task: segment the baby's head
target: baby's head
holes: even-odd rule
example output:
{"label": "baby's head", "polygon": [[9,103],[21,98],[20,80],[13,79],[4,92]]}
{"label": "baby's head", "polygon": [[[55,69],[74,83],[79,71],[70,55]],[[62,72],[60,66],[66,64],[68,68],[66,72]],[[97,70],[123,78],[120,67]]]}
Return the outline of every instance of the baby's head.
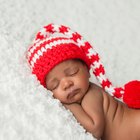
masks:
{"label": "baby's head", "polygon": [[[51,24],[48,25],[43,27],[37,34],[32,44],[28,50],[27,53],[27,58],[33,74],[35,74],[37,78],[44,87],[52,90],[53,89],[55,85],[52,85],[48,77],[60,78],[59,72],[63,73],[62,68],[57,73],[53,72],[56,68],[64,64],[67,66],[67,63],[72,65],[69,67],[75,66],[75,64],[81,68],[81,67],[84,69],[87,64],[88,71],[90,68],[102,87],[110,94],[117,97],[121,98],[123,94],[121,93],[124,92],[122,88],[117,89],[119,88],[112,87],[111,83],[105,75],[105,71],[103,65],[102,65],[98,54],[90,44],[89,42],[85,41],[81,35],[76,32],[74,32],[69,28],[65,26],[61,25],[57,25]],[[85,63],[86,65],[79,65],[82,64],[78,61],[74,61],[71,59],[78,59]],[[81,80],[85,80],[81,74]],[[53,36],[55,35],[55,32],[57,36]],[[49,73],[54,73],[53,75]],[[53,76],[48,76],[51,75]]]}
{"label": "baby's head", "polygon": [[[32,73],[36,75],[41,84],[46,88],[50,90],[54,93],[54,97],[59,99],[62,102],[69,103],[74,101],[71,100],[73,95],[71,94],[77,94],[75,101],[80,99],[80,96],[79,98],[77,92],[82,92],[82,96],[84,95],[87,90],[89,86],[89,72],[91,62],[89,58],[87,56],[86,52],[90,46],[91,45],[86,42],[86,46],[83,46],[76,41],[82,37],[78,34],[79,33],[73,32],[73,36],[69,37],[66,35],[62,37],[61,35],[53,37],[45,31],[44,30],[48,30],[49,31],[53,34],[50,26],[46,26],[43,31],[38,32],[34,41],[32,45],[28,50],[27,58],[32,70]],[[57,28],[62,32],[67,32],[68,28],[61,26],[61,28]],[[67,95],[68,96],[62,96],[64,92],[64,88]]]}
{"label": "baby's head", "polygon": [[79,59],[70,59],[62,62],[55,66],[47,75],[45,79],[47,89],[51,90],[53,92],[53,96],[58,99],[63,103],[68,103],[80,102],[82,98],[86,93],[88,91],[89,85],[89,73],[87,65],[82,61]]}

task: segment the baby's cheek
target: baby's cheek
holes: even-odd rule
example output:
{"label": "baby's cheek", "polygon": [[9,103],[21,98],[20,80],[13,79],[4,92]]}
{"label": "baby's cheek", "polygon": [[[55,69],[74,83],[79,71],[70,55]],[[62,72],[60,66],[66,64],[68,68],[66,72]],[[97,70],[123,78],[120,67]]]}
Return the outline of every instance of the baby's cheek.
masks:
{"label": "baby's cheek", "polygon": [[65,96],[63,95],[65,95],[61,90],[57,90],[53,92],[53,97],[61,101],[62,103],[65,99]]}
{"label": "baby's cheek", "polygon": [[59,95],[57,91],[53,91],[52,93],[54,98],[58,99],[59,97]]}

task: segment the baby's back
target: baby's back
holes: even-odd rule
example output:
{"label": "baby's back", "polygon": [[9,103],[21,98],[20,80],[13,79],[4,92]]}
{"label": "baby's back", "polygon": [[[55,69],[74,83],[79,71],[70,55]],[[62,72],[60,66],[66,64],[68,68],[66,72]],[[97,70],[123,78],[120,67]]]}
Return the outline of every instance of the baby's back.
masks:
{"label": "baby's back", "polygon": [[102,139],[103,140],[140,140],[140,110],[130,109],[127,106],[120,102],[116,100],[112,97],[107,94],[103,91],[103,98],[104,100],[103,105],[105,117],[105,122],[106,120],[104,133]]}

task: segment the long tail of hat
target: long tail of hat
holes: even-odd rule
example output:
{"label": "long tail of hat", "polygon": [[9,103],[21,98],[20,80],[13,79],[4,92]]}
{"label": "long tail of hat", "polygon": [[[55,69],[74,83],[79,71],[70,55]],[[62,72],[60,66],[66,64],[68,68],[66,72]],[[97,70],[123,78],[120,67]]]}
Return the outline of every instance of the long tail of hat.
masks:
{"label": "long tail of hat", "polygon": [[[43,27],[37,34],[34,41],[32,42],[35,43],[35,44],[42,41],[43,44],[43,39],[47,38],[45,37],[50,37],[55,33],[59,33],[63,34],[67,37],[73,40],[79,47],[83,49],[85,53],[91,62],[91,66],[90,66],[94,75],[95,75],[97,79],[105,91],[110,94],[110,95],[120,99],[123,99],[130,107],[139,108],[140,106],[140,88],[139,90],[139,102],[136,104],[138,105],[131,104],[129,99],[132,97],[127,98],[127,94],[125,92],[131,91],[125,89],[130,89],[130,87],[135,87],[134,86],[136,81],[132,83],[134,85],[132,86],[130,85],[132,84],[126,84],[126,86],[122,87],[113,87],[112,83],[110,81],[106,76],[104,67],[101,62],[98,54],[95,50],[90,44],[89,42],[85,41],[83,37],[79,34],[78,33],[73,31],[68,27],[61,25],[50,24],[48,25]],[[34,46],[29,49],[35,50],[34,49],[33,47],[36,45],[32,45]],[[137,85],[140,87],[140,81]],[[125,99],[123,98],[125,97]],[[124,95],[125,93],[125,96]],[[128,102],[130,103],[127,103]]]}

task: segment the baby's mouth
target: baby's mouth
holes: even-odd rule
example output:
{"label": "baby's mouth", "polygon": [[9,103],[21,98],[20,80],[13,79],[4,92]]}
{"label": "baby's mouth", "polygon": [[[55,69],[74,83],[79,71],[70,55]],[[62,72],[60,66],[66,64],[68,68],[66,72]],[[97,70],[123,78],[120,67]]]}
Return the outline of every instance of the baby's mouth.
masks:
{"label": "baby's mouth", "polygon": [[68,93],[68,99],[72,98],[73,97],[77,94],[79,93],[80,89],[71,89]]}

